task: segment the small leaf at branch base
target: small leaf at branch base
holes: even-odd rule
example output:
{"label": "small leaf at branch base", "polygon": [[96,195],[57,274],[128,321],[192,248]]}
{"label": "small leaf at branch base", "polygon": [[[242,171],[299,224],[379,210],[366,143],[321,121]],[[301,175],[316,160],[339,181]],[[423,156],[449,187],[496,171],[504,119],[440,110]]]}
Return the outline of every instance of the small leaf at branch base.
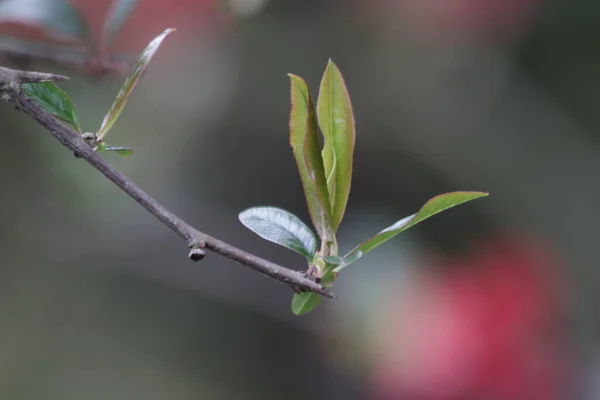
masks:
{"label": "small leaf at branch base", "polygon": [[107,43],[112,42],[116,37],[120,29],[130,16],[138,4],[140,0],[114,0],[104,24],[104,37]]}
{"label": "small leaf at branch base", "polygon": [[41,83],[26,83],[21,85],[22,91],[32,100],[37,103],[40,107],[53,116],[67,123],[80,133],[79,119],[77,111],[74,105],[68,95],[51,82],[43,82]]}
{"label": "small leaf at branch base", "polygon": [[110,130],[121,113],[128,99],[147,67],[150,61],[160,46],[165,37],[176,29],[167,29],[149,43],[149,44],[140,55],[135,65],[133,70],[124,83],[116,99],[111,108],[105,117],[97,134],[98,139],[102,140]]}
{"label": "small leaf at branch base", "polygon": [[111,146],[105,143],[106,142],[101,142],[98,146],[96,150],[97,152],[108,151],[115,152],[121,156],[123,157],[127,157],[133,154],[134,153],[132,149],[123,147],[119,147]]}
{"label": "small leaf at branch base", "polygon": [[316,120],[312,101],[307,86],[303,79],[293,74],[289,74],[290,80],[291,106],[289,126],[290,130],[290,143],[298,168],[312,222],[319,236],[326,242],[335,243],[335,238],[331,222],[331,210],[327,185],[319,143]]}
{"label": "small leaf at branch base", "polygon": [[123,157],[127,157],[133,154],[135,152],[131,149],[127,148],[121,148],[118,147],[114,148],[110,148],[106,150],[109,151],[113,151]]}
{"label": "small leaf at branch base", "polygon": [[239,214],[239,219],[246,227],[265,239],[294,251],[306,257],[309,263],[312,262],[317,246],[317,241],[312,231],[296,216],[282,209],[274,207],[254,207],[244,211]]}
{"label": "small leaf at branch base", "polygon": [[466,202],[487,196],[489,193],[477,192],[453,192],[436,196],[425,203],[421,209],[415,214],[405,218],[388,227],[380,232],[375,236],[362,243],[346,255],[344,259],[357,261],[360,256],[366,254],[394,237],[398,234],[406,230],[420,222],[438,213]]}
{"label": "small leaf at branch base", "polygon": [[[304,292],[295,294],[292,300],[292,312],[298,316],[305,314],[315,309],[322,301],[322,297],[320,294],[312,292]],[[328,263],[319,283],[325,287],[331,287],[338,274],[334,270],[337,264],[332,264]],[[324,260],[330,258],[325,256]],[[336,262],[339,260],[333,260]]]}
{"label": "small leaf at branch base", "polygon": [[132,149],[128,148],[121,147],[107,146],[104,151],[110,151],[115,152],[121,156],[123,157],[127,157],[133,154],[134,153]]}
{"label": "small leaf at branch base", "polygon": [[330,59],[321,81],[317,106],[318,122],[324,137],[324,145],[322,153],[331,206],[331,215],[333,228],[336,232],[343,217],[350,192],[354,146],[355,142],[355,124],[350,97],[341,73],[335,64]]}
{"label": "small leaf at branch base", "polygon": [[300,293],[296,293],[293,297],[291,307],[292,311],[295,315],[300,316],[309,312],[313,310],[320,304],[322,300],[322,296],[318,294],[311,292],[304,292]]}

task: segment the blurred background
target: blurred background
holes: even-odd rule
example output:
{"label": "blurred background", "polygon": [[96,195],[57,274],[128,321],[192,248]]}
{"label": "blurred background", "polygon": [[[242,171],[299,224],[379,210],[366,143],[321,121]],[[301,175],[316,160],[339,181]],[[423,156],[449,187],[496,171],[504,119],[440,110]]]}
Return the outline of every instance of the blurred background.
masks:
{"label": "blurred background", "polygon": [[[69,24],[50,12],[58,0],[0,0],[0,65],[68,74],[72,80],[60,84],[77,104],[84,130],[96,131],[125,76],[102,72],[101,56],[132,60],[154,36],[171,26],[179,28],[164,43],[109,137],[111,144],[135,148],[134,156],[102,155],[175,213],[202,231],[294,270],[306,268],[302,258],[253,235],[238,222],[237,212],[254,205],[276,205],[309,219],[288,139],[289,87],[287,72],[304,76],[314,94],[330,56],[343,72],[355,110],[357,139],[352,192],[340,235],[341,250],[347,250],[384,227],[412,213],[434,194],[456,190],[489,190],[491,197],[453,209],[422,223],[344,271],[333,287],[338,298],[299,319],[291,314],[289,288],[210,252],[200,264],[188,261],[185,243],[83,161],[76,159],[36,123],[4,104],[0,106],[0,341],[0,396],[4,399],[229,399],[600,400],[600,274],[597,238],[600,197],[600,3],[594,0],[227,0],[139,0],[112,45],[98,45],[110,1],[74,0],[69,3],[90,26],[87,39],[65,35]],[[87,68],[63,68],[22,57],[7,57],[3,49],[46,52],[61,56],[88,50],[92,41],[97,45]]]}

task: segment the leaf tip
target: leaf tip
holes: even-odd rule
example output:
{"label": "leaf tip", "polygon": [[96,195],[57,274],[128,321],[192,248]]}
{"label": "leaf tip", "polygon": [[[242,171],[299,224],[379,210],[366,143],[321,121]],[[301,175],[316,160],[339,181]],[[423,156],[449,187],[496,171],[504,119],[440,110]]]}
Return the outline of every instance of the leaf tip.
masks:
{"label": "leaf tip", "polygon": [[289,77],[292,84],[299,84],[304,83],[304,80],[299,76],[291,73],[287,73],[288,77]]}
{"label": "leaf tip", "polygon": [[[310,96],[307,85],[303,78],[299,76],[294,74],[288,73],[290,80],[290,90],[291,102],[292,106],[296,103],[294,101],[296,94],[300,94],[304,99],[305,101],[310,102]],[[290,119],[290,123],[293,121]]]}
{"label": "leaf tip", "polygon": [[467,192],[462,192],[465,193],[470,194],[474,196],[476,196],[476,198],[486,197],[489,196],[489,192],[471,191],[465,191]]}
{"label": "leaf tip", "polygon": [[341,75],[341,72],[339,68],[335,62],[330,58],[329,59],[325,70],[325,74],[327,74],[328,71],[332,70]]}

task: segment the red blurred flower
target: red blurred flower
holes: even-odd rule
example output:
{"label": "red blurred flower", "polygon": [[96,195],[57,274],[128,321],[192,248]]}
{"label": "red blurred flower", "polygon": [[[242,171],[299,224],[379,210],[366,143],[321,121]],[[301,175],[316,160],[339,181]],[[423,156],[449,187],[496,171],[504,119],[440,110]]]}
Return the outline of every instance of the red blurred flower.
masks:
{"label": "red blurred flower", "polygon": [[384,328],[382,357],[374,375],[374,392],[377,399],[445,400],[457,399],[550,400],[563,398],[567,383],[567,355],[562,336],[561,292],[555,262],[544,249],[538,248],[527,242],[497,238],[482,247],[468,259],[443,263],[440,274],[424,276],[408,295],[401,296],[387,311],[388,323]]}

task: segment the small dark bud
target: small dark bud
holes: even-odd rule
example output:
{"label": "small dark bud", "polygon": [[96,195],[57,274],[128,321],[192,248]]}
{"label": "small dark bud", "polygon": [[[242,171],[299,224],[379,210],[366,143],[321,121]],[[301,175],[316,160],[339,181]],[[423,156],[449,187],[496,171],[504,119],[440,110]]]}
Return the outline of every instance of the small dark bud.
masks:
{"label": "small dark bud", "polygon": [[99,145],[101,141],[96,137],[95,133],[88,132],[81,134],[82,139],[91,147],[94,148]]}
{"label": "small dark bud", "polygon": [[293,290],[296,294],[304,293],[306,290],[301,287],[295,285],[291,285],[291,286]]}
{"label": "small dark bud", "polygon": [[203,249],[199,248],[193,248],[195,249],[191,249],[188,256],[192,261],[199,261],[203,259],[205,257],[206,253]]}

